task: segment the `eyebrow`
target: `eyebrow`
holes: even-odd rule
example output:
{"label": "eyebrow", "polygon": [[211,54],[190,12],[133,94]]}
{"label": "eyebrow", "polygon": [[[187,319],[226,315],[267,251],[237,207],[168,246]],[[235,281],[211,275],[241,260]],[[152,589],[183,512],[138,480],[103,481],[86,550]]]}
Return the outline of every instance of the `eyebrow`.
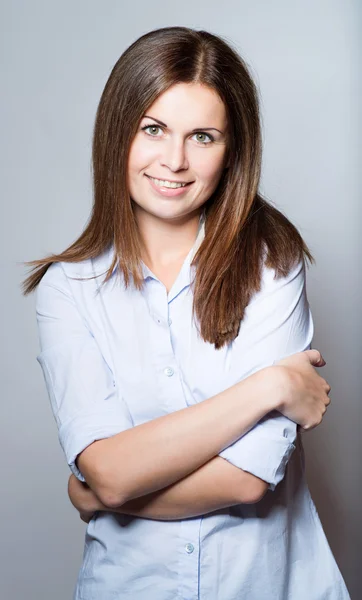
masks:
{"label": "eyebrow", "polygon": [[[198,132],[202,130],[203,131],[213,130],[217,131],[222,134],[223,134],[223,132],[213,127],[199,127],[201,128],[194,129],[190,132],[193,133]],[[161,121],[149,115],[144,115],[143,118],[148,118],[152,119],[158,123],[162,126],[166,128],[167,128],[167,125]]]}

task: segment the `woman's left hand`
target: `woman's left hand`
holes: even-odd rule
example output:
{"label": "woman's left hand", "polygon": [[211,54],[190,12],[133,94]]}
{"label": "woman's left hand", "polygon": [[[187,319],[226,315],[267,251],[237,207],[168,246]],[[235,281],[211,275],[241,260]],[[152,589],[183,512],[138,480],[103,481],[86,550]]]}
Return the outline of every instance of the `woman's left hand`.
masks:
{"label": "woman's left hand", "polygon": [[68,494],[71,502],[75,508],[79,511],[81,520],[87,523],[91,520],[95,512],[101,510],[106,510],[106,507],[100,502],[98,498],[90,487],[76,478],[74,474],[71,474],[68,483]]}

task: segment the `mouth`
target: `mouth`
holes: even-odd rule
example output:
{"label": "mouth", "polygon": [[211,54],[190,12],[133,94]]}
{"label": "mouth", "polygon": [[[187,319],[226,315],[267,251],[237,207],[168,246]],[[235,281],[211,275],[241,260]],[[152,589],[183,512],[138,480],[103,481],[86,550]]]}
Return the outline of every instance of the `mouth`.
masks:
{"label": "mouth", "polygon": [[186,185],[194,182],[179,180],[170,180],[153,177],[147,174],[145,174],[147,177],[154,180],[156,184],[160,185],[160,182],[165,182],[171,184],[179,184]]}
{"label": "mouth", "polygon": [[169,182],[166,180],[161,180],[157,179],[145,174],[153,190],[157,192],[161,195],[165,197],[172,197],[181,195],[187,192],[191,186],[195,182]]}

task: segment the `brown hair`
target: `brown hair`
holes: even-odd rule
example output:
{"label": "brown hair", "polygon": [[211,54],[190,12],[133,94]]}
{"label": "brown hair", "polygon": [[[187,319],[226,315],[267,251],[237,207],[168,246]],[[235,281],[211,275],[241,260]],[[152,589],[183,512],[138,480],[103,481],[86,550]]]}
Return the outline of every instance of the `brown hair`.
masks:
{"label": "brown hair", "polygon": [[25,263],[34,268],[23,284],[24,295],[34,290],[51,264],[58,261],[76,262],[94,258],[114,244],[114,257],[103,283],[107,283],[117,262],[127,288],[132,274],[136,289],[141,289],[143,284],[140,260],[141,241],[127,185],[127,168],[129,149],[145,110],[164,92],[175,83],[201,83],[218,93],[226,108],[229,135],[227,151],[229,166],[223,173],[215,191],[205,204],[205,237],[193,260],[197,266],[193,289],[193,313],[198,317],[200,334],[204,340],[214,344],[216,349],[233,341],[238,334],[245,309],[254,293],[260,290],[262,261],[264,249],[266,253],[265,264],[276,271],[276,277],[286,276],[297,261],[307,256],[311,263],[316,263],[297,229],[279,210],[266,201],[258,191],[261,169],[262,142],[257,88],[243,59],[223,38],[206,31],[177,26],[162,28],[148,32],[130,45],[115,64],[107,81],[97,109],[93,138],[92,155],[94,200],[90,219],[80,237],[63,252]]}

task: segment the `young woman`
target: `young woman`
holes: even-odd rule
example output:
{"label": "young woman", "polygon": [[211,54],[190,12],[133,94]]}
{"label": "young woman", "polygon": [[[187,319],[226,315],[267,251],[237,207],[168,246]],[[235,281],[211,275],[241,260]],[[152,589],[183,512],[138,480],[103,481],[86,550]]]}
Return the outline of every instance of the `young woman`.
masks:
{"label": "young woman", "polygon": [[79,238],[65,252],[27,263],[37,269],[27,280],[26,294],[37,287],[36,308],[41,351],[37,358],[42,368],[61,443],[71,470],[68,493],[87,525],[84,554],[73,599],[192,600],[297,600],[348,599],[349,595],[326,538],[304,477],[304,455],[299,432],[319,425],[329,403],[330,386],[314,369],[326,364],[318,351],[310,349],[314,326],[306,294],[305,257],[315,261],[294,225],[258,193],[262,148],[257,91],[243,59],[221,38],[210,33],[177,26],[151,31],[132,44],[115,64],[98,105],[93,143],[94,206],[89,224]]}

